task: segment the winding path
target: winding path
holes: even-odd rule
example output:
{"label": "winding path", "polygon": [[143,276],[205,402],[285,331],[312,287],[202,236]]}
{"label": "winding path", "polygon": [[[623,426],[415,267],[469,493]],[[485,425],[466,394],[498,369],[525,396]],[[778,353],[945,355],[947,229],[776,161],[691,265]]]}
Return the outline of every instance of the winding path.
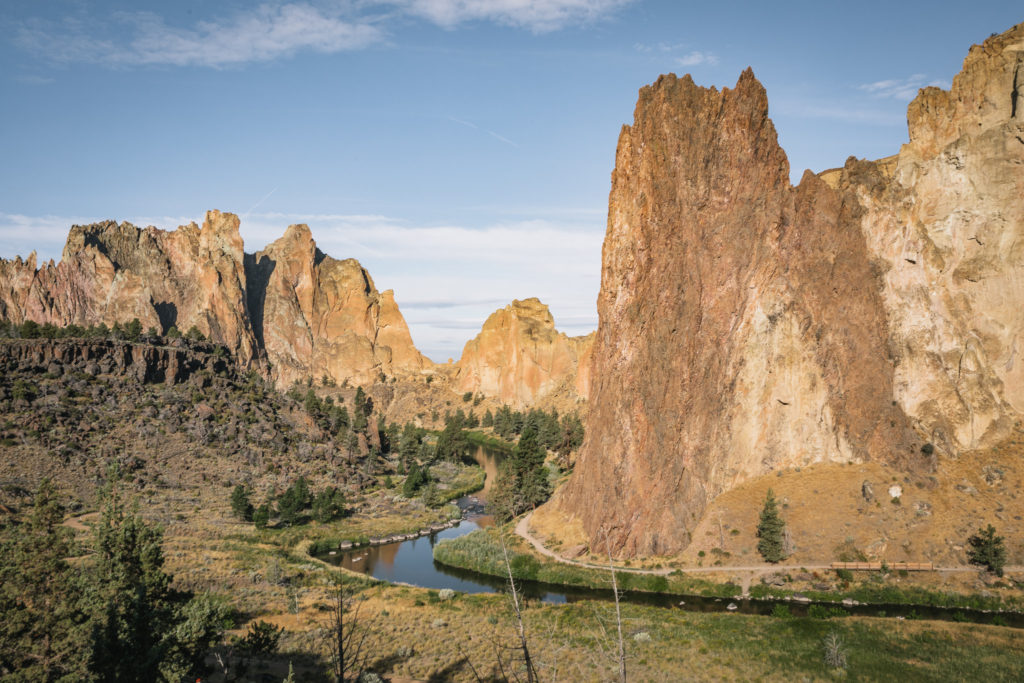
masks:
{"label": "winding path", "polygon": [[[663,568],[651,569],[616,567],[616,571],[655,575],[668,575],[674,572],[693,573],[749,572],[747,576],[742,577],[743,591],[747,595],[753,578],[758,575],[773,573],[779,571],[800,570],[832,570],[831,564],[809,564],[803,563],[798,565],[780,564],[771,564],[673,568]],[[540,554],[561,563],[591,569],[607,571],[608,566],[568,559],[545,547],[542,542],[529,532],[529,523],[532,516],[532,511],[519,520],[515,527],[515,533],[529,543]],[[947,573],[980,571],[977,566],[952,566],[948,567],[934,567],[933,571]],[[1024,565],[1004,566],[1004,573],[1017,573],[1024,572]]]}

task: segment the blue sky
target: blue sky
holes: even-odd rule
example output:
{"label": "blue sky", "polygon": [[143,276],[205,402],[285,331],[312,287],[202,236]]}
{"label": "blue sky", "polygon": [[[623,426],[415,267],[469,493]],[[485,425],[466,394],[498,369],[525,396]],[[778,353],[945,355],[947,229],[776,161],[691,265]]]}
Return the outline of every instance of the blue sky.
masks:
{"label": "blue sky", "polygon": [[630,121],[638,89],[666,72],[689,73],[702,85],[731,86],[748,64],[768,90],[771,112],[796,179],[806,167],[817,171],[842,164],[847,156],[874,158],[894,153],[906,139],[905,105],[924,84],[948,85],[971,45],[1024,19],[1008,2],[861,2],[857,3],[663,2],[648,0],[282,0],[267,2],[4,0],[0,17],[0,257],[37,251],[42,258],[58,258],[70,224],[110,218],[171,229],[214,208],[241,214],[248,252],[279,236],[290,223],[307,222],[323,251],[339,258],[358,257],[381,289],[393,289],[419,348],[436,360],[456,357],[490,312],[514,298],[537,296],[550,305],[559,328],[577,335],[596,328],[596,298],[610,178],[619,128]]}

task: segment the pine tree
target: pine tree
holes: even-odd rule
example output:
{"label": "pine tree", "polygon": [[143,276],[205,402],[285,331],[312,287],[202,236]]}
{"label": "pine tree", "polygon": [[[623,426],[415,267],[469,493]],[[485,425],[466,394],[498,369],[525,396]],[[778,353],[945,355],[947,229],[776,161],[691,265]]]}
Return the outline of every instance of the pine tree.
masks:
{"label": "pine tree", "polygon": [[546,453],[542,445],[538,442],[536,432],[528,426],[523,432],[511,455],[503,465],[489,497],[491,511],[501,521],[505,521],[545,501],[550,495],[550,486],[544,464]]}
{"label": "pine tree", "polygon": [[766,561],[774,563],[781,561],[785,557],[784,538],[785,522],[780,518],[773,491],[769,489],[767,493],[764,506],[757,529],[757,535],[759,539],[757,547],[759,552]]}
{"label": "pine tree", "polygon": [[978,533],[972,536],[967,540],[970,547],[968,551],[968,557],[971,564],[983,566],[997,576],[1002,577],[1006,559],[1006,552],[1003,537],[996,535],[996,530],[993,525],[989,524],[986,529],[979,529]]}
{"label": "pine tree", "polygon": [[265,529],[269,522],[271,514],[269,505],[265,503],[255,509],[253,516],[253,523],[257,529]]}
{"label": "pine tree", "polygon": [[342,492],[334,487],[329,486],[324,489],[315,497],[312,507],[312,515],[315,520],[321,523],[326,523],[344,515],[346,501]]}
{"label": "pine tree", "polygon": [[43,480],[36,495],[30,518],[26,523],[12,526],[0,541],[0,614],[4,615],[0,622],[0,674],[5,668],[18,672],[19,680],[81,680],[89,678],[79,653],[84,649],[88,633],[80,606],[82,593],[77,574],[65,559],[73,554],[69,528],[62,527],[63,511],[57,500],[56,490],[48,480]]}
{"label": "pine tree", "polygon": [[238,484],[234,489],[231,496],[231,506],[233,514],[238,518],[244,521],[251,521],[253,516],[253,507],[249,499],[249,495],[244,485]]}

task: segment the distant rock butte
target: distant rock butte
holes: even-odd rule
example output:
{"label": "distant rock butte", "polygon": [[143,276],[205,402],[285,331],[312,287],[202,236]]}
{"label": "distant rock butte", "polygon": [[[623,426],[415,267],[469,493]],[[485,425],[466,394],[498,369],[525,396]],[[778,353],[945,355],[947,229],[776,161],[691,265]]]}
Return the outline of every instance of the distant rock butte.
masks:
{"label": "distant rock butte", "polygon": [[583,527],[593,543],[623,556],[675,553],[686,546],[710,499],[742,482],[777,470],[822,461],[879,461],[919,474],[933,465],[919,450],[925,441],[950,455],[991,446],[1006,438],[1024,408],[1024,261],[1024,29],[1024,23],[971,49],[950,92],[926,87],[908,107],[910,140],[896,156],[875,162],[853,160],[818,177],[807,171],[796,189],[789,184],[789,167],[770,120],[765,90],[748,69],[733,89],[701,89],[688,77],[663,76],[640,92],[633,125],[624,127],[619,139],[604,247],[586,441],[570,483],[549,506]]}
{"label": "distant rock butte", "polygon": [[59,265],[50,262],[37,269],[34,254],[27,259],[0,260],[0,315],[17,322],[28,319],[41,323],[90,325],[139,319],[143,326],[165,331],[173,325],[184,332],[193,325],[212,340],[230,348],[243,366],[258,367],[282,386],[307,377],[366,383],[389,377],[419,373],[433,365],[415,349],[406,324],[390,291],[378,293],[368,273],[354,260],[337,261],[319,252],[306,225],[290,226],[283,237],[255,255],[244,254],[237,215],[210,210],[201,228],[194,223],[169,231],[108,222],[72,227]]}
{"label": "distant rock butte", "polygon": [[458,392],[480,393],[519,408],[532,405],[539,400],[556,392],[568,394],[573,398],[585,396],[589,385],[589,360],[594,334],[582,337],[569,337],[555,329],[554,320],[547,306],[534,297],[521,301],[517,300],[490,315],[477,336],[466,344],[461,357],[455,367],[454,386]]}

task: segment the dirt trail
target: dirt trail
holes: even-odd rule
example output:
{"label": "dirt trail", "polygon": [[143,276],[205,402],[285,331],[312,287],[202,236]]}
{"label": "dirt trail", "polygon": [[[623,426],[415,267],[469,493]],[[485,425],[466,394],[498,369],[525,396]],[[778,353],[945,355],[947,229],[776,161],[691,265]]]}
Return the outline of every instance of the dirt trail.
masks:
{"label": "dirt trail", "polygon": [[[785,564],[772,564],[673,568],[648,569],[616,567],[616,571],[640,574],[667,575],[677,571],[683,573],[697,573],[750,572],[749,576],[742,576],[743,593],[747,594],[752,581],[757,575],[785,571],[818,570],[831,570],[831,563],[819,564],[802,563],[793,565]],[[519,520],[515,527],[515,533],[532,545],[539,553],[558,562],[590,569],[607,570],[607,565],[594,564],[565,558],[544,546],[542,542],[529,532],[529,523],[532,516],[532,511]],[[934,571],[947,573],[958,572],[976,572],[980,569],[975,566],[951,566],[947,567],[935,567]],[[1017,573],[1024,572],[1024,566],[1017,565],[1004,567],[1004,573]]]}

